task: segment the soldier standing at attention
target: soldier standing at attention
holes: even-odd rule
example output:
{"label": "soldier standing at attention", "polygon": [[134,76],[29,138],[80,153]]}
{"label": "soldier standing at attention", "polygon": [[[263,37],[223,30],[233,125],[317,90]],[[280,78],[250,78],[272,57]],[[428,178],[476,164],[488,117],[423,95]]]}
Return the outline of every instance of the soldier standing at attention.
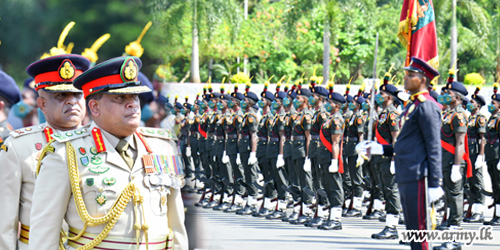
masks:
{"label": "soldier standing at attention", "polygon": [[311,127],[312,113],[308,108],[308,98],[313,95],[309,89],[302,89],[300,85],[297,91],[297,95],[293,102],[294,107],[298,111],[295,117],[292,121],[292,161],[299,180],[301,197],[301,207],[300,216],[295,220],[290,220],[289,223],[294,224],[303,224],[312,219],[310,216],[312,211],[310,207],[313,202],[313,196],[304,191],[304,188],[308,188],[312,191],[311,163],[308,155],[310,139],[310,134],[309,134]]}
{"label": "soldier standing at attention", "polygon": [[16,84],[13,78],[8,75],[4,72],[0,70],[0,146],[3,144],[4,140],[8,137],[12,127],[8,124],[7,119],[10,109],[13,105],[17,103],[21,100],[21,96],[19,88]]}
{"label": "soldier standing at attention", "polygon": [[[342,175],[345,197],[344,201],[348,204],[347,199],[350,199],[352,202],[352,184],[350,175],[348,169],[348,157],[346,149],[348,141],[348,134],[347,130],[348,128],[348,124],[353,114],[353,112],[349,109],[349,105],[353,100],[353,96],[349,95],[350,89],[350,81],[346,88],[344,96],[346,102],[342,104],[341,112],[342,112],[344,123],[343,129],[344,127],[343,140],[343,162],[345,165],[347,170]],[[345,215],[349,208],[346,203],[345,209],[344,207],[342,214]]]}
{"label": "soldier standing at attention", "polygon": [[477,87],[470,101],[467,105],[467,110],[472,113],[469,118],[467,134],[468,138],[469,155],[471,160],[474,164],[473,174],[472,177],[467,179],[469,186],[474,198],[468,197],[469,204],[472,208],[472,217],[464,218],[464,222],[475,223],[475,222],[484,223],[484,211],[485,195],[481,192],[484,188],[483,175],[483,169],[486,165],[484,154],[485,146],[485,140],[484,136],[487,129],[487,121],[485,116],[480,113],[481,108],[486,105],[484,98],[478,94],[481,88]]}
{"label": "soldier standing at attention", "polygon": [[363,89],[361,86],[357,96],[353,97],[353,102],[349,103],[349,108],[353,113],[347,125],[346,131],[347,135],[347,142],[345,150],[346,150],[348,165],[347,163],[350,179],[351,177],[351,183],[353,199],[353,208],[344,215],[347,217],[361,217],[361,211],[363,190],[361,185],[363,180],[362,173],[362,164],[364,161],[359,154],[356,153],[355,146],[359,143],[363,141],[364,131],[364,122],[363,116],[360,110],[362,104],[365,101],[362,95]]}
{"label": "soldier standing at attention", "polygon": [[[209,85],[209,91],[208,98],[209,96],[208,107],[212,110],[208,113],[207,122],[207,130],[206,151],[209,164],[210,170],[211,175],[209,181],[212,188],[212,195],[210,199],[210,203],[202,207],[205,208],[213,208],[219,205],[220,200],[222,195],[221,190],[220,180],[218,178],[218,168],[216,159],[216,155],[217,151],[216,144],[215,131],[218,117],[221,113],[217,106],[220,99],[221,94],[217,92],[213,92],[211,85]],[[219,196],[218,200],[216,197],[217,193]]]}
{"label": "soldier standing at attention", "polygon": [[89,128],[54,134],[55,141],[45,147],[41,157],[31,213],[30,243],[38,249],[58,249],[61,241],[61,226],[64,218],[69,226],[69,235],[62,238],[63,241],[69,237],[66,249],[87,248],[105,248],[118,249],[125,245],[149,245],[151,249],[163,249],[173,247],[177,249],[188,250],[187,236],[184,224],[184,208],[180,190],[183,176],[182,160],[175,143],[175,137],[169,130],[149,128],[139,128],[141,114],[137,94],[151,90],[140,83],[136,78],[142,63],[138,57],[120,57],[109,60],[97,65],[76,78],[73,83],[76,88],[82,90],[93,121]]}
{"label": "soldier standing at attention", "polygon": [[[393,157],[379,156],[373,156],[378,158],[375,167],[379,176],[380,184],[385,200],[386,222],[386,227],[379,233],[371,235],[373,239],[398,239],[398,234],[396,228],[399,221],[399,214],[401,207],[399,191],[395,181],[395,169]],[[396,141],[397,136],[399,132],[399,113],[393,104],[397,97],[397,88],[393,85],[388,83],[390,75],[385,77],[383,85],[379,87],[380,92],[375,97],[377,104],[381,106],[382,110],[376,123],[375,135],[378,142],[383,145],[393,145]]]}
{"label": "soldier standing at attention", "polygon": [[258,212],[255,207],[257,202],[256,197],[258,193],[256,184],[258,177],[256,166],[257,160],[256,152],[258,139],[256,134],[259,122],[258,123],[257,115],[253,107],[258,102],[258,98],[256,94],[249,91],[251,84],[247,83],[244,96],[245,96],[245,100],[240,101],[240,105],[245,114],[241,122],[239,122],[241,125],[238,131],[239,136],[238,145],[238,151],[240,155],[242,165],[244,170],[246,187],[248,197],[246,207],[236,213],[239,215],[248,215],[254,212]]}
{"label": "soldier standing at attention", "polygon": [[319,195],[317,190],[323,190],[324,187],[321,181],[322,176],[318,159],[318,149],[320,145],[320,131],[322,124],[326,121],[327,117],[326,111],[324,105],[329,93],[327,89],[322,86],[316,85],[316,80],[313,76],[310,89],[313,95],[309,99],[309,104],[313,107],[314,111],[310,133],[309,153],[308,153],[311,163],[311,169],[313,184],[313,191],[316,195],[316,211],[314,219],[304,225],[310,227],[316,227],[323,224],[325,214],[324,211],[324,207],[328,205],[327,198]]}
{"label": "soldier standing at attention", "polygon": [[328,218],[324,223],[318,226],[318,229],[329,230],[338,230],[342,229],[341,219],[342,215],[342,208],[344,201],[344,195],[342,179],[342,175],[344,172],[344,165],[342,158],[343,143],[342,142],[344,129],[343,128],[344,124],[343,117],[340,111],[345,99],[341,94],[333,92],[333,83],[329,87],[328,101],[324,106],[329,115],[327,119],[322,125],[320,133],[321,146],[318,149],[318,160],[321,167],[320,170],[322,174],[322,181],[327,194],[330,207]]}
{"label": "soldier standing at attention", "polygon": [[448,79],[447,89],[444,95],[444,104],[449,106],[449,112],[443,118],[441,132],[442,160],[443,182],[446,195],[446,199],[450,212],[446,223],[437,227],[438,230],[457,229],[462,221],[463,217],[463,195],[465,178],[463,178],[464,168],[464,159],[467,167],[467,178],[472,177],[472,166],[468,154],[469,154],[466,135],[467,131],[467,117],[465,111],[462,106],[462,101],[468,93],[467,90],[461,82],[453,80],[453,73],[450,69],[450,75]]}
{"label": "soldier standing at attention", "polygon": [[488,110],[491,114],[491,115],[488,121],[486,137],[485,154],[488,170],[491,179],[493,195],[493,199],[495,206],[495,214],[491,221],[485,221],[483,225],[499,226],[500,224],[500,151],[500,117],[499,113],[500,109],[500,94],[497,94],[498,88],[498,84],[495,83],[493,89],[494,94],[491,96],[492,101],[488,106]]}
{"label": "soldier standing at attention", "polygon": [[[0,211],[4,217],[0,222],[0,249],[16,249],[27,250],[30,239],[30,213],[32,202],[32,195],[34,190],[36,165],[41,153],[43,146],[53,139],[53,133],[60,133],[65,137],[73,134],[65,135],[65,131],[72,130],[80,127],[85,114],[85,102],[81,91],[73,87],[72,81],[90,67],[90,61],[82,56],[69,54],[49,57],[33,63],[27,68],[28,74],[35,78],[36,89],[39,93],[38,105],[47,118],[47,122],[34,126],[20,129],[13,131],[0,150],[0,162],[2,162],[2,174],[0,178],[0,195],[4,201],[9,201],[0,206]],[[19,240],[17,239],[19,221],[21,225],[21,230]],[[63,67],[67,64],[70,69],[62,71],[58,70]]]}
{"label": "soldier standing at attention", "polygon": [[[390,157],[394,157],[396,181],[400,192],[401,202],[405,216],[406,230],[430,230],[427,226],[427,202],[434,202],[444,195],[440,185],[442,176],[441,161],[442,150],[439,142],[440,132],[441,111],[437,103],[433,101],[427,90],[431,81],[440,74],[427,63],[421,59],[413,57],[408,67],[403,68],[406,72],[404,79],[404,87],[411,95],[412,103],[406,106],[400,118],[400,131],[396,142],[392,145],[382,145],[376,142],[365,142],[356,146],[356,151],[361,154],[366,152],[369,147],[372,155],[384,155]],[[411,249],[429,249],[428,241],[421,242],[411,242]]]}
{"label": "soldier standing at attention", "polygon": [[259,212],[252,215],[255,217],[264,217],[271,214],[274,210],[272,200],[276,198],[277,192],[275,188],[270,161],[267,155],[268,151],[268,134],[271,127],[271,123],[274,117],[270,108],[271,102],[275,100],[274,96],[268,89],[269,84],[267,81],[263,91],[261,94],[261,99],[256,103],[262,111],[263,115],[260,120],[257,132],[258,140],[257,152],[258,164],[264,179],[264,201]]}
{"label": "soldier standing at attention", "polygon": [[199,99],[199,94],[197,94],[196,99],[191,107],[193,113],[193,117],[189,117],[188,123],[189,129],[189,133],[188,144],[186,148],[186,155],[189,159],[191,156],[194,167],[194,171],[193,181],[195,182],[194,187],[197,188],[197,183],[201,178],[203,170],[203,167],[200,161],[200,157],[198,153],[200,146],[200,137],[199,128],[202,115],[200,113],[200,105],[201,101]]}

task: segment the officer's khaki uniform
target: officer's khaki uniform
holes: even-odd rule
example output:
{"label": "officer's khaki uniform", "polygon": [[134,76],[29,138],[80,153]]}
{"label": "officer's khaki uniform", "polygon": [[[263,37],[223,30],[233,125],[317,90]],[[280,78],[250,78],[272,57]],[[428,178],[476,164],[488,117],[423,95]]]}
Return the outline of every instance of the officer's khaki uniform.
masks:
{"label": "officer's khaki uniform", "polygon": [[[63,219],[69,224],[71,238],[85,228],[76,205],[84,205],[89,217],[96,219],[106,219],[120,195],[125,196],[129,190],[133,196],[126,199],[123,213],[118,216],[110,216],[117,221],[102,242],[95,246],[107,249],[136,249],[136,233],[139,234],[140,249],[146,249],[146,239],[149,243],[149,250],[166,249],[167,237],[171,231],[173,235],[174,249],[188,249],[187,233],[184,224],[184,209],[180,189],[180,179],[175,176],[146,174],[142,156],[164,156],[168,159],[175,157],[178,163],[182,162],[176,148],[175,138],[170,131],[162,129],[139,128],[134,135],[125,138],[130,144],[128,153],[136,158],[131,170],[122,157],[115,149],[119,139],[102,130],[102,140],[106,150],[101,153],[96,152],[100,145],[95,143],[91,131],[99,128],[93,122],[88,130],[74,130],[72,136],[57,137],[55,142],[45,148],[48,152],[41,162],[40,171],[36,181],[31,218],[30,243],[38,249],[57,249],[60,237],[59,233]],[[108,222],[98,225],[88,225],[82,237],[68,241],[69,249],[80,247],[96,237],[112,222]],[[77,163],[76,170],[71,173],[78,173],[77,177],[71,178],[68,171],[69,163]],[[146,143],[141,142],[139,134],[145,139]],[[71,181],[75,181],[77,186],[72,188]],[[153,153],[148,154],[147,143]],[[142,229],[136,231],[134,225]],[[168,167],[173,164],[167,161]],[[182,166],[177,168],[182,171]]]}
{"label": "officer's khaki uniform", "polygon": [[[3,202],[0,208],[0,213],[2,217],[0,221],[0,249],[16,249],[16,245],[22,250],[28,249],[29,237],[30,213],[32,202],[32,195],[34,190],[36,165],[41,152],[43,148],[51,138],[45,136],[51,136],[51,132],[58,132],[45,123],[35,126],[19,129],[11,132],[9,137],[0,151],[0,161],[2,165],[0,179],[0,196]],[[22,225],[19,240],[18,239],[19,221]]]}

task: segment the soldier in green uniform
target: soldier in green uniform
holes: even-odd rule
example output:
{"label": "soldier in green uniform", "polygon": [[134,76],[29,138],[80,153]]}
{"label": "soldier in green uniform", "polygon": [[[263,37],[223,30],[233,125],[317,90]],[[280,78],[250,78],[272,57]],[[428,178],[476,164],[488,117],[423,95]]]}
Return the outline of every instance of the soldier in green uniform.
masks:
{"label": "soldier in green uniform", "polygon": [[216,174],[217,164],[215,155],[216,151],[215,144],[216,139],[214,138],[215,134],[215,130],[217,122],[217,116],[220,115],[220,110],[217,109],[217,104],[219,101],[221,94],[217,92],[213,92],[211,86],[209,86],[209,97],[208,106],[210,110],[207,117],[207,128],[206,153],[208,160],[208,165],[210,169],[210,176],[209,181],[211,185],[212,189],[212,195],[210,199],[210,203],[202,207],[207,208],[213,208],[219,205],[217,200],[215,196],[218,192],[220,198],[220,189],[221,191],[220,182],[216,179]]}
{"label": "soldier in green uniform", "polygon": [[286,192],[285,187],[288,186],[288,182],[285,169],[284,168],[285,163],[283,155],[284,151],[285,136],[284,131],[284,125],[285,111],[283,107],[283,100],[286,96],[286,92],[280,91],[281,83],[277,84],[276,92],[274,95],[275,99],[272,101],[271,106],[272,111],[276,113],[270,123],[270,127],[268,131],[268,135],[269,141],[267,151],[268,162],[273,180],[274,188],[277,192],[277,198],[278,202],[277,209],[271,214],[265,217],[267,219],[281,219],[285,218],[287,205],[286,198]]}
{"label": "soldier in green uniform", "polygon": [[316,195],[316,212],[313,220],[305,224],[305,226],[312,227],[316,227],[323,224],[325,215],[324,211],[324,207],[328,205],[327,198],[319,195],[318,190],[323,190],[324,188],[321,181],[322,176],[318,160],[318,149],[320,145],[320,131],[322,124],[326,121],[327,117],[326,111],[324,107],[324,103],[327,98],[329,93],[327,89],[322,86],[316,85],[315,78],[311,83],[311,89],[312,95],[309,99],[309,103],[314,111],[310,132],[309,154],[308,152],[311,163],[311,171],[313,183],[313,191]]}
{"label": "soldier in green uniform", "polygon": [[[447,204],[450,209],[450,212],[446,222],[436,228],[440,230],[451,229],[457,229],[462,221],[463,215],[463,196],[464,190],[463,185],[465,180],[463,175],[464,171],[464,166],[467,166],[468,172],[472,167],[468,158],[468,153],[466,141],[467,123],[467,119],[465,111],[462,107],[462,101],[468,93],[462,82],[454,81],[452,74],[448,79],[447,89],[444,95],[444,105],[448,105],[450,110],[445,116],[442,121],[441,132],[442,160],[443,182]],[[466,160],[467,165],[464,165],[464,160]]]}
{"label": "soldier in green uniform", "polygon": [[488,110],[491,114],[491,115],[488,121],[487,130],[485,137],[486,144],[485,147],[485,156],[489,174],[491,179],[493,194],[493,198],[495,206],[495,214],[491,221],[485,221],[483,225],[500,226],[500,161],[499,163],[500,155],[500,117],[499,113],[500,109],[500,94],[497,95],[498,85],[494,83],[494,93],[491,98],[492,100],[488,106]]}
{"label": "soldier in green uniform", "polygon": [[484,211],[485,195],[481,192],[484,188],[483,177],[483,169],[486,165],[484,154],[485,145],[484,141],[485,141],[484,135],[486,132],[486,117],[478,111],[487,103],[482,96],[478,95],[480,89],[478,86],[472,96],[470,101],[467,105],[467,110],[472,113],[469,118],[467,133],[468,139],[469,154],[471,162],[474,162],[473,176],[467,180],[470,190],[474,197],[468,197],[469,204],[472,208],[472,213],[471,217],[464,218],[464,222],[472,223],[477,222],[481,223],[484,222]]}
{"label": "soldier in green uniform", "polygon": [[271,111],[270,107],[271,103],[275,98],[271,92],[267,91],[268,83],[266,82],[264,90],[261,94],[261,98],[257,104],[262,111],[263,115],[260,120],[257,132],[258,140],[257,153],[258,163],[261,172],[264,178],[264,201],[260,210],[252,215],[255,217],[264,217],[270,214],[274,211],[272,201],[277,195],[272,174],[271,166],[267,155],[268,151],[268,136],[274,116]]}
{"label": "soldier in green uniform", "polygon": [[344,97],[340,94],[333,92],[333,86],[331,86],[328,101],[325,105],[325,109],[329,114],[328,118],[321,127],[320,137],[321,143],[318,149],[318,161],[320,165],[320,170],[322,174],[322,181],[326,192],[328,196],[328,200],[330,207],[329,215],[327,220],[323,224],[318,226],[318,229],[329,230],[338,230],[342,229],[341,219],[342,215],[342,208],[344,201],[344,196],[342,175],[344,172],[344,164],[342,158],[343,144],[342,140],[344,131],[344,121],[341,112],[342,105],[346,102]]}
{"label": "soldier in green uniform", "polygon": [[[297,114],[292,102],[296,97],[296,85],[293,85],[291,89],[287,91],[287,97],[283,99],[283,105],[286,113],[284,119],[284,131],[286,142],[285,140],[283,151],[283,156],[285,160],[285,168],[287,172],[288,182],[287,190],[291,195],[293,201],[300,201],[300,188],[299,175],[300,174],[296,173],[292,158],[293,153],[292,150],[292,128],[294,120]],[[293,206],[293,212],[289,216],[282,219],[283,222],[287,222],[298,219],[300,211],[300,206]]]}
{"label": "soldier in green uniform", "polygon": [[[198,150],[200,154],[201,164],[203,167],[203,176],[199,179],[204,182],[204,191],[198,203],[195,203],[195,206],[205,206],[211,201],[213,196],[211,187],[212,187],[210,179],[212,175],[212,172],[210,164],[210,151],[211,147],[208,146],[208,141],[209,139],[207,134],[209,121],[212,111],[208,104],[210,100],[210,93],[207,93],[207,88],[204,87],[204,92],[202,101],[199,104],[200,108],[203,112],[203,113],[200,119],[200,123],[199,128],[200,138],[198,146]],[[206,197],[208,193],[210,196]]]}
{"label": "soldier in green uniform", "polygon": [[230,101],[231,97],[230,95],[225,93],[224,86],[221,84],[221,92],[220,100],[217,104],[217,110],[221,112],[216,117],[216,125],[214,133],[215,145],[214,152],[216,165],[214,172],[221,187],[221,195],[218,206],[214,207],[214,210],[224,210],[230,207],[232,203],[231,195],[233,192],[233,176],[231,167],[228,166],[229,158],[226,153],[226,125],[227,119],[231,117],[231,109],[228,108],[228,101]]}
{"label": "soldier in green uniform", "polygon": [[309,89],[302,89],[299,84],[299,88],[297,91],[297,95],[293,102],[294,107],[297,111],[297,115],[293,118],[292,131],[292,157],[293,165],[298,176],[300,186],[301,200],[301,207],[300,216],[295,220],[290,220],[290,224],[303,224],[311,219],[311,210],[309,206],[313,204],[313,196],[304,191],[304,188],[308,188],[312,191],[311,164],[308,153],[309,149],[310,136],[309,132],[311,127],[312,114],[308,107],[308,98],[313,95]]}
{"label": "soldier in green uniform", "polygon": [[353,208],[344,215],[347,217],[361,217],[362,196],[363,192],[362,185],[362,164],[363,162],[361,156],[356,153],[355,146],[359,143],[363,141],[364,131],[364,123],[363,116],[360,109],[363,102],[365,101],[362,95],[363,90],[361,88],[358,95],[354,97],[352,102],[349,104],[349,108],[353,113],[347,125],[346,131],[347,135],[345,148],[347,157],[347,164],[351,180],[351,184],[353,200]]}
{"label": "soldier in green uniform", "polygon": [[257,202],[256,197],[258,194],[258,190],[256,184],[258,177],[256,166],[257,160],[256,152],[257,148],[257,141],[258,139],[256,134],[258,126],[258,122],[257,115],[253,107],[258,102],[258,98],[256,94],[249,91],[251,85],[247,83],[245,91],[245,100],[240,101],[240,105],[245,114],[241,121],[237,121],[242,125],[238,129],[239,138],[238,143],[238,151],[240,155],[240,159],[244,170],[245,180],[245,184],[248,196],[245,208],[236,212],[239,215],[249,215],[256,211],[256,204]]}
{"label": "soldier in green uniform", "polygon": [[[398,239],[397,227],[399,219],[399,213],[401,209],[399,190],[395,181],[395,167],[393,158],[384,156],[375,156],[377,161],[375,168],[380,181],[380,186],[385,199],[386,222],[386,226],[380,233],[372,234],[372,238],[379,239]],[[384,84],[379,88],[380,92],[375,97],[377,104],[381,106],[382,110],[376,123],[375,135],[378,143],[384,145],[390,145],[395,143],[399,130],[399,113],[393,104],[397,97],[397,88],[393,85],[388,83],[390,76],[384,78]]]}
{"label": "soldier in green uniform", "polygon": [[[349,103],[351,103],[354,97],[349,94],[350,90],[350,84],[347,84],[345,93],[344,97],[346,101],[342,106],[341,110],[343,117],[344,123],[343,144],[343,161],[347,168],[348,161],[348,157],[346,153],[346,148],[347,141],[348,132],[347,134],[348,123],[350,120],[353,113],[349,108]],[[345,202],[348,198],[352,200],[352,185],[350,176],[349,171],[345,171],[342,176],[345,195]],[[345,209],[344,207],[342,214],[344,215],[347,213],[348,208],[346,203]]]}
{"label": "soldier in green uniform", "polygon": [[203,169],[198,152],[199,152],[200,146],[199,140],[201,140],[199,130],[200,123],[202,116],[200,113],[200,105],[201,101],[199,99],[199,94],[198,94],[195,101],[191,107],[191,111],[193,112],[193,116],[189,118],[188,122],[189,128],[189,134],[188,145],[186,148],[186,156],[190,158],[191,156],[195,171],[195,187],[197,187],[196,182],[201,179],[201,176]]}
{"label": "soldier in green uniform", "polygon": [[228,102],[228,106],[231,110],[231,115],[227,117],[225,122],[226,140],[226,153],[229,158],[231,169],[234,176],[233,187],[233,197],[231,206],[223,211],[226,212],[235,212],[242,209],[243,199],[246,189],[244,185],[244,171],[241,162],[241,158],[238,152],[238,135],[237,131],[243,118],[244,114],[240,106],[240,101],[244,100],[244,96],[242,93],[238,93],[238,85],[234,85],[234,93],[231,93],[231,98]]}
{"label": "soldier in green uniform", "polygon": [[19,88],[16,84],[13,78],[8,75],[4,72],[0,70],[0,147],[4,141],[9,135],[10,131],[12,131],[12,127],[7,123],[7,118],[11,107],[15,104],[21,100],[21,96]]}

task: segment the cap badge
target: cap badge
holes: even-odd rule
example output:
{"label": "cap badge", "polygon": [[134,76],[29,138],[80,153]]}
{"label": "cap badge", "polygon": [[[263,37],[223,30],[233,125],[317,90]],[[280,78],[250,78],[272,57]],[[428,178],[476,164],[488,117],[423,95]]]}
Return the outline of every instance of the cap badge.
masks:
{"label": "cap badge", "polygon": [[72,79],[75,75],[75,68],[73,64],[72,64],[70,60],[67,59],[63,61],[59,69],[59,75],[62,79],[67,80]]}
{"label": "cap badge", "polygon": [[134,59],[130,57],[124,62],[121,68],[120,76],[124,82],[128,82],[132,81],[136,79],[138,74],[138,67]]}

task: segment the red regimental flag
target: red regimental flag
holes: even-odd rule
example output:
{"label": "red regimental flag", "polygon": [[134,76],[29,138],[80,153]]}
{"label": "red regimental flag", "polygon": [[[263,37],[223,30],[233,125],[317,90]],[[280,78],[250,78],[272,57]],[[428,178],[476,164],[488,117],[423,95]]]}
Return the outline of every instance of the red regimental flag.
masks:
{"label": "red regimental flag", "polygon": [[401,12],[399,27],[398,32],[398,37],[401,42],[407,49],[406,66],[409,66],[411,56],[418,57],[426,61],[435,68],[439,67],[438,54],[438,50],[436,28],[434,10],[432,0],[404,0]]}

